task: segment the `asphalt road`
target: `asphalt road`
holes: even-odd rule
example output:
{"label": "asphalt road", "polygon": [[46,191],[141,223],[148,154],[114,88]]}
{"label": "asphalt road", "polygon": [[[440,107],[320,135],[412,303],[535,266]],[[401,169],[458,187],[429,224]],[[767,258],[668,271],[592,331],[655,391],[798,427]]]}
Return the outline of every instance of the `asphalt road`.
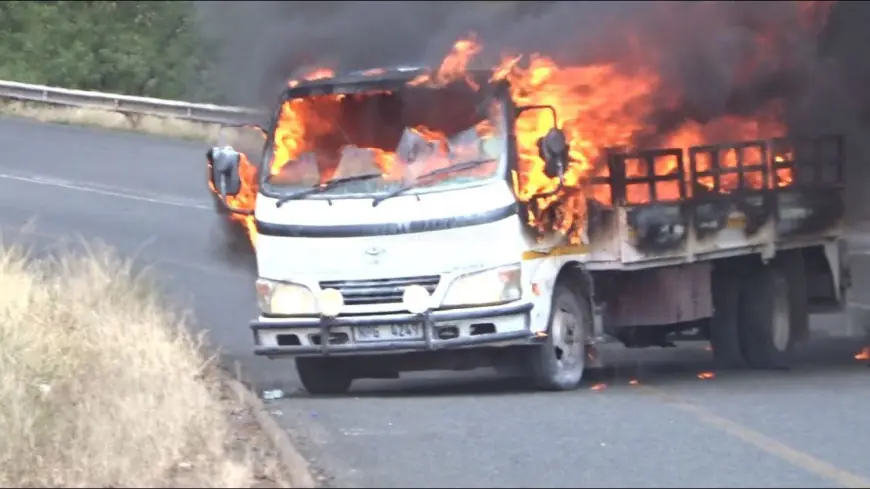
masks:
{"label": "asphalt road", "polygon": [[[399,381],[361,381],[349,397],[313,399],[302,393],[290,362],[272,362],[253,358],[247,321],[256,313],[251,272],[220,253],[219,223],[211,207],[204,179],[203,145],[131,134],[0,118],[0,225],[5,240],[23,240],[41,249],[75,244],[78,237],[103,240],[165,275],[171,296],[191,308],[228,363],[238,362],[259,389],[282,388],[287,397],[270,403],[273,413],[323,475],[326,485],[349,487],[870,487],[870,369],[852,359],[858,342],[828,341],[802,348],[800,364],[790,372],[719,374],[710,380],[697,377],[709,368],[709,353],[702,348],[619,352],[614,357],[618,367],[593,374],[580,392],[558,394],[523,392],[514,381],[486,372],[410,376]],[[870,264],[859,258],[859,283],[870,276]]]}

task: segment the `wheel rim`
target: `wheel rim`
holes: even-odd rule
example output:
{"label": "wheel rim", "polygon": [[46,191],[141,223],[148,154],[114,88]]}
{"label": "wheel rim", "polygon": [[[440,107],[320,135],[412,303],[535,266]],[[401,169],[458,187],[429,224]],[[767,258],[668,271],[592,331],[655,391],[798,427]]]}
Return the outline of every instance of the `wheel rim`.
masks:
{"label": "wheel rim", "polygon": [[788,301],[787,284],[783,281],[779,279],[774,294],[774,302],[772,324],[773,345],[780,352],[785,351],[788,347],[790,339],[789,300]]}
{"label": "wheel rim", "polygon": [[554,313],[552,327],[552,335],[553,353],[561,371],[574,371],[583,368],[585,363],[585,343],[583,338],[581,321],[563,305],[557,304]]}

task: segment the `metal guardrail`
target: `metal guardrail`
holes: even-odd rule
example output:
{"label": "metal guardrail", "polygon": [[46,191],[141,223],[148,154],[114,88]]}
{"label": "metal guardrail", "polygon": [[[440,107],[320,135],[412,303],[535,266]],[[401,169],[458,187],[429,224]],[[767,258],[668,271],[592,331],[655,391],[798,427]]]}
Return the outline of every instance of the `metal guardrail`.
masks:
{"label": "metal guardrail", "polygon": [[129,114],[138,114],[185,119],[193,121],[227,124],[240,124],[260,121],[266,115],[265,111],[249,108],[220,106],[209,104],[201,104],[170,100],[105,93],[93,91],[77,90],[7,81],[0,81],[0,99],[34,102],[65,106],[99,109]]}

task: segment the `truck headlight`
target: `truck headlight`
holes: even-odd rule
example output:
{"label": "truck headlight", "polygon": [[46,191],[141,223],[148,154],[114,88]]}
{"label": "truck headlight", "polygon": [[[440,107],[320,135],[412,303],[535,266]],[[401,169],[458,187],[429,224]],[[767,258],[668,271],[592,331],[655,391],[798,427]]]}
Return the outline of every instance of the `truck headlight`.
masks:
{"label": "truck headlight", "polygon": [[299,284],[280,282],[264,279],[257,279],[256,286],[260,310],[265,314],[288,315],[315,315],[319,314],[317,298],[308,287]]}
{"label": "truck headlight", "polygon": [[522,295],[521,282],[521,271],[520,264],[504,266],[460,276],[451,283],[442,302],[442,306],[465,306],[501,303],[520,299]]}

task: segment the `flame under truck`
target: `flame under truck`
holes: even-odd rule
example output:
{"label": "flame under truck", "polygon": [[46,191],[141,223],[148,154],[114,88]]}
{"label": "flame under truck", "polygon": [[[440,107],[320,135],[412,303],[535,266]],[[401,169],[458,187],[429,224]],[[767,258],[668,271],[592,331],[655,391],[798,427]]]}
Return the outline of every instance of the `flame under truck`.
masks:
{"label": "flame under truck", "polygon": [[[553,106],[516,106],[504,82],[486,84],[473,93],[408,85],[422,71],[406,68],[299,83],[285,91],[267,129],[262,155],[247,155],[258,170],[258,187],[254,209],[235,208],[226,201],[241,190],[238,151],[220,146],[208,151],[209,173],[222,212],[253,216],[256,228],[257,291],[261,314],[251,322],[255,354],[275,359],[293,357],[303,386],[313,394],[343,393],[359,378],[397,378],[401,372],[438,369],[459,370],[488,366],[517,368],[542,390],[576,389],[586,368],[596,365],[595,346],[612,341],[630,347],[667,346],[682,340],[710,341],[717,364],[728,367],[777,368],[787,366],[794,344],[810,337],[809,313],[843,309],[850,282],[842,229],[844,215],[842,139],[836,136],[753,141],[688,148],[609,152],[601,163],[610,171],[585,183],[604,187],[611,196],[607,204],[589,199],[579,243],[573,244],[561,233],[539,231],[527,218],[546,194],[522,201],[516,196],[512,176],[518,164],[515,122],[521,113],[538,110],[552,120],[552,128],[538,141],[547,176],[562,181],[569,154]],[[288,102],[345,94],[333,110],[313,115],[332,122],[335,131],[310,135],[312,150],[276,166],[283,109]],[[378,169],[349,154],[352,148],[378,148],[396,153],[413,178],[387,180]],[[415,161],[430,148],[411,128],[422,124],[448,134],[448,156],[438,168],[414,169]],[[654,160],[665,155],[680,163],[659,175]],[[866,335],[847,320],[831,335]],[[648,188],[644,202],[632,202],[630,188]],[[625,172],[628,159],[646,168],[642,175]],[[783,169],[789,171],[789,186],[776,185]],[[660,195],[663,182],[676,189],[676,194]],[[484,120],[490,129],[484,134],[472,130]],[[727,153],[739,164],[721,165]],[[320,175],[331,164],[331,178]]]}

